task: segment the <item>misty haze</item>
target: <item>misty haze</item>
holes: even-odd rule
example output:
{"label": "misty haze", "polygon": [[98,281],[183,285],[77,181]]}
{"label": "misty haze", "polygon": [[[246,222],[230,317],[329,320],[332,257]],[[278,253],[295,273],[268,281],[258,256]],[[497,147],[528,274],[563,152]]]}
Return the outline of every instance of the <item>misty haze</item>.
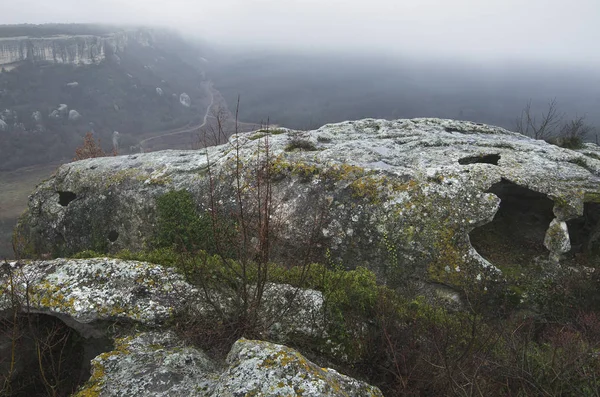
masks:
{"label": "misty haze", "polygon": [[447,0],[222,0],[214,3],[203,0],[24,0],[3,4],[0,16],[0,397],[7,396],[381,396],[600,396],[600,94],[600,3],[596,0]]}

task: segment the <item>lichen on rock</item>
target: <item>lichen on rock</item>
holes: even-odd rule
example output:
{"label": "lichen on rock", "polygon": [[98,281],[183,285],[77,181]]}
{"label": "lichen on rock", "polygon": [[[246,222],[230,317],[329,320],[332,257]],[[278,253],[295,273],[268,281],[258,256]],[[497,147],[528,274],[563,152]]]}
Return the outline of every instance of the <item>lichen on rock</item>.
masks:
{"label": "lichen on rock", "polygon": [[[306,235],[318,217],[322,226],[314,241],[318,249],[312,250],[313,260],[324,262],[326,250],[333,259],[347,267],[366,266],[377,273],[381,281],[410,277],[457,286],[471,281],[452,269],[491,269],[495,264],[471,246],[469,233],[494,219],[501,205],[500,198],[489,190],[497,184],[506,182],[553,200],[555,217],[562,222],[582,216],[585,203],[600,201],[600,162],[595,145],[589,144],[579,152],[562,148],[496,127],[461,121],[433,119],[396,120],[392,121],[366,119],[326,125],[316,130],[299,133],[285,129],[269,135],[273,200],[278,203],[275,219],[286,219],[278,233],[278,244],[273,247],[273,260],[286,263],[306,250]],[[186,190],[192,195],[199,214],[209,211],[211,193],[226,213],[234,211],[236,196],[233,182],[237,153],[244,170],[245,188],[253,189],[252,177],[257,161],[264,160],[265,132],[234,135],[227,144],[198,151],[168,151],[86,160],[61,166],[54,177],[40,185],[30,200],[28,213],[20,219],[21,230],[38,254],[50,253],[64,255],[90,249],[113,253],[123,249],[142,250],[151,245],[157,221],[156,199],[169,191]],[[59,192],[73,192],[78,198],[65,206],[59,205]],[[289,150],[290,142],[295,142],[299,149]],[[543,236],[535,243],[543,247]]]}

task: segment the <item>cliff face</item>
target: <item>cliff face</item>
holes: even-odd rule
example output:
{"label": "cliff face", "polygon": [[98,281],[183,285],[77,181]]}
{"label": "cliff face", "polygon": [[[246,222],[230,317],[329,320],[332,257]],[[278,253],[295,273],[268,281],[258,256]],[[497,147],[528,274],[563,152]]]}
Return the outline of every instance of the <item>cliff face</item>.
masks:
{"label": "cliff face", "polygon": [[65,35],[45,37],[16,37],[0,38],[0,67],[10,67],[24,61],[38,62],[43,61],[64,64],[85,65],[98,63],[111,54],[117,54],[125,50],[126,46],[132,41],[148,46],[153,41],[150,31],[139,31],[124,31],[100,36],[88,35]]}

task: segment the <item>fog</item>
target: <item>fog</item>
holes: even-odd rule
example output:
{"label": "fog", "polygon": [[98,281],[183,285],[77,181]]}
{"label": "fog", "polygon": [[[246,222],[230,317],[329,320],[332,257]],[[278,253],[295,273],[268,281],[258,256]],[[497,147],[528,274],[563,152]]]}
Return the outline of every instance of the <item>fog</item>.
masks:
{"label": "fog", "polygon": [[596,23],[600,13],[600,2],[596,0],[527,0],[402,0],[218,0],[99,0],[83,2],[79,0],[23,0],[3,3],[0,24],[62,22],[128,24],[145,24],[167,26],[204,39],[218,45],[232,45],[248,47],[330,51],[334,49],[438,59],[465,59],[489,62],[505,61],[510,62],[535,61],[563,65],[600,65],[600,53],[597,49],[600,38],[600,25]]}

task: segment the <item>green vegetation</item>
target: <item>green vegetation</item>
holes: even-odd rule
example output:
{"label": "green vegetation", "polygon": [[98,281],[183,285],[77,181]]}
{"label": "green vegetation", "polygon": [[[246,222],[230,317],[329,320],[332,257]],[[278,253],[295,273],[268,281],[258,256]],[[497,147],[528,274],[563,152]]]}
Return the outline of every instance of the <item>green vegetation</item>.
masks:
{"label": "green vegetation", "polygon": [[156,234],[153,245],[158,248],[175,248],[179,250],[195,251],[199,249],[208,250],[213,250],[214,238],[212,234],[212,227],[210,218],[205,215],[200,215],[197,210],[192,196],[188,191],[171,191],[157,198],[157,209],[158,221]]}
{"label": "green vegetation", "polygon": [[[129,147],[135,145],[150,133],[175,129],[191,123],[201,123],[201,118],[208,101],[206,90],[199,84],[189,84],[190,81],[202,81],[201,72],[184,60],[186,49],[175,39],[169,38],[151,47],[145,47],[131,43],[124,52],[119,54],[120,62],[108,59],[97,65],[82,66],[26,63],[12,70],[0,73],[0,112],[9,109],[11,113],[3,115],[9,129],[0,133],[0,170],[9,170],[31,165],[72,159],[75,148],[82,143],[84,135],[92,130],[101,141],[103,151],[112,152],[112,133],[119,130],[121,152],[129,152]],[[55,117],[50,115],[61,104],[68,104],[68,110],[76,109],[83,118],[71,122],[65,114]],[[179,104],[179,95],[184,91],[191,97],[192,106],[188,108]],[[41,121],[33,120],[33,112],[41,112]],[[157,86],[163,90],[163,96],[156,92]],[[66,86],[72,82],[77,82],[78,86]]]}
{"label": "green vegetation", "polygon": [[296,151],[294,150],[307,151],[313,151],[317,150],[315,144],[308,140],[299,138],[295,138],[290,140],[289,144],[283,149],[287,152]]}

